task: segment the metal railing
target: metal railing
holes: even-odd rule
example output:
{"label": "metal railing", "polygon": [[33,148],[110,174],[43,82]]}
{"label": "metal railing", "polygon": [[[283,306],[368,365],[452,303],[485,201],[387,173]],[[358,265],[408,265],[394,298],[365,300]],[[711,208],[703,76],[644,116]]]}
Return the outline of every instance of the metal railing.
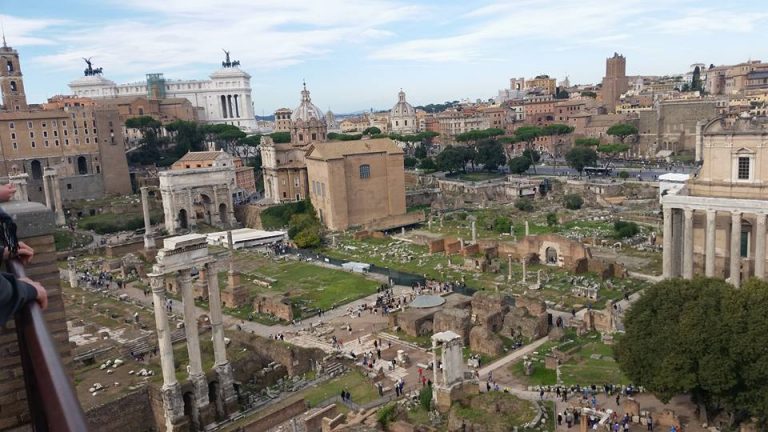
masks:
{"label": "metal railing", "polygon": [[[80,432],[88,430],[84,414],[73,387],[65,370],[56,345],[53,340],[40,307],[36,302],[29,302],[15,317],[19,349],[24,377],[31,424],[35,432]],[[25,277],[25,269],[19,260],[9,260],[6,264],[8,271],[18,278]]]}

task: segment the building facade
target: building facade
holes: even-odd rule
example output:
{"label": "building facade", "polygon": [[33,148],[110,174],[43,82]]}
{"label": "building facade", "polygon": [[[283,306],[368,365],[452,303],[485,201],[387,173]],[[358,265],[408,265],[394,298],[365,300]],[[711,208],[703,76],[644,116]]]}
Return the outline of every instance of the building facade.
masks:
{"label": "building facade", "polygon": [[364,226],[370,223],[406,214],[403,151],[391,140],[387,138],[365,140],[314,144],[307,150],[306,162],[310,185],[310,198],[322,223],[331,230],[340,231],[355,226]]}
{"label": "building facade", "polygon": [[96,99],[126,96],[145,96],[151,99],[181,98],[186,99],[196,108],[199,121],[210,123],[223,123],[235,125],[247,131],[258,131],[257,124],[253,109],[249,74],[240,69],[240,61],[231,61],[228,52],[225,60],[222,64],[222,68],[212,73],[209,80],[173,80],[165,79],[162,74],[148,74],[145,81],[118,85],[102,76],[101,68],[93,69],[89,66],[84,77],[73,81],[68,85],[74,95]]}
{"label": "building facade", "polygon": [[38,105],[29,105],[26,100],[18,51],[5,45],[0,50],[0,58],[6,64],[0,77],[0,86],[3,91],[3,107],[0,111],[0,149],[2,157],[0,165],[0,177],[27,173],[28,177],[28,194],[31,201],[46,202],[43,178],[45,168],[55,168],[62,199],[68,201],[131,193],[130,182],[118,112],[112,109],[91,104],[81,104],[63,107],[51,106],[46,109]]}
{"label": "building facade", "polygon": [[662,197],[664,223],[663,244],[663,274],[665,278],[680,277],[691,279],[695,273],[727,279],[736,287],[748,277],[765,278],[766,256],[766,218],[768,211],[768,121],[751,119],[747,117],[719,117],[708,122],[700,128],[698,139],[703,161],[700,171],[686,186],[675,194],[670,193]]}

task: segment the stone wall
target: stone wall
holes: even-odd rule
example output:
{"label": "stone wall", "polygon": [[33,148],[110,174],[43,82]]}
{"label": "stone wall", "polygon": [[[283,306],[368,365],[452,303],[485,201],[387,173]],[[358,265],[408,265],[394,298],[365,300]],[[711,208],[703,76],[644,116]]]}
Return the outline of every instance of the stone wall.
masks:
{"label": "stone wall", "polygon": [[295,401],[287,403],[281,403],[263,410],[256,419],[246,425],[241,426],[244,432],[263,432],[284,422],[306,411],[307,405],[305,400],[302,398]]}
{"label": "stone wall", "polygon": [[143,387],[117,399],[91,409],[86,414],[89,429],[93,431],[106,432],[147,432],[157,430],[156,425],[149,421],[153,416],[148,387]]}
{"label": "stone wall", "polygon": [[254,353],[264,358],[268,358],[285,366],[290,376],[299,375],[312,369],[314,362],[321,361],[325,354],[322,350],[314,348],[305,348],[288,344],[284,342],[269,339],[255,335],[241,335],[233,334],[232,339],[237,338],[239,343],[245,345],[250,353]]}
{"label": "stone wall", "polygon": [[290,321],[294,318],[292,306],[287,296],[280,294],[257,294],[253,301],[253,310],[258,313],[273,315],[279,319],[286,321]]}
{"label": "stone wall", "polygon": [[[52,234],[55,228],[53,213],[41,204],[30,202],[12,202],[2,205],[3,209],[14,218],[18,226],[17,236],[35,250],[35,258],[31,264],[26,267],[27,276],[45,286],[48,293],[48,308],[44,313],[48,327],[66,370],[71,370],[72,361],[67,329],[65,312],[61,289],[54,242]],[[15,324],[11,319],[4,327],[0,328],[0,349],[3,373],[0,377],[0,430],[15,428],[29,423],[29,414],[21,361],[19,356]]]}
{"label": "stone wall", "polygon": [[451,308],[445,308],[434,315],[433,331],[436,333],[450,330],[461,336],[465,344],[469,342],[469,333],[471,326],[471,316],[469,311],[465,309]]}
{"label": "stone wall", "polygon": [[472,296],[472,313],[474,317],[474,323],[482,325],[486,327],[491,331],[499,331],[503,320],[503,316],[509,311],[512,300],[510,297],[494,292],[479,291]]}
{"label": "stone wall", "polygon": [[305,432],[319,432],[322,430],[323,418],[327,417],[332,419],[338,415],[338,409],[335,403],[323,408],[311,415],[307,416],[304,420],[304,428]]}
{"label": "stone wall", "polygon": [[116,245],[110,245],[105,247],[105,253],[107,257],[112,258],[119,258],[129,253],[136,253],[144,250],[144,245],[142,237],[137,239],[129,242],[123,243]]}
{"label": "stone wall", "polygon": [[503,350],[503,343],[500,337],[484,326],[476,326],[471,329],[469,336],[470,344],[470,350],[475,353],[479,353],[494,357],[501,354]]}

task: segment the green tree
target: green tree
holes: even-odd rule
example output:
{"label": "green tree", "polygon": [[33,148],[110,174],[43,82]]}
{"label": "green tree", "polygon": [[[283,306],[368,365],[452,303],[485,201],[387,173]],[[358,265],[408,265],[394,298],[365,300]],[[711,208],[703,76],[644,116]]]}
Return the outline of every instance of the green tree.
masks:
{"label": "green tree", "polygon": [[547,224],[549,227],[553,227],[557,225],[558,223],[558,218],[557,213],[553,212],[549,212],[551,213],[547,213],[546,218]]}
{"label": "green tree", "polygon": [[432,158],[427,157],[427,158],[422,159],[419,164],[419,168],[430,171],[431,170],[435,170],[438,168],[436,163],[435,162]]}
{"label": "green tree", "polygon": [[461,147],[456,147],[457,151],[462,155],[463,162],[462,169],[464,169],[467,163],[471,163],[474,170],[477,156],[477,152],[475,148],[470,146],[459,146]]}
{"label": "green tree", "polygon": [[141,145],[152,145],[156,146],[159,142],[158,139],[162,123],[150,116],[140,116],[126,119],[125,124],[126,128],[138,129],[142,135]]}
{"label": "green tree", "polygon": [[621,143],[615,143],[611,144],[600,145],[597,149],[597,151],[605,155],[606,155],[606,161],[604,165],[605,168],[608,168],[616,157],[620,154],[626,152],[630,147],[629,145]]}
{"label": "green tree", "polygon": [[[527,126],[521,126],[515,130],[514,135],[519,142],[526,142],[526,150],[533,150],[533,144],[536,139],[537,138],[543,135],[543,129],[537,126]],[[534,174],[536,173],[535,160],[530,159],[533,166]],[[532,153],[529,153],[529,156],[532,156]]]}
{"label": "green tree", "polygon": [[290,132],[274,132],[269,135],[272,138],[273,142],[277,144],[282,143],[290,143],[291,141],[291,136]]}
{"label": "green tree", "polygon": [[768,355],[764,349],[768,344],[768,322],[764,319],[768,309],[768,284],[754,279],[748,281],[739,289],[735,289],[721,279],[696,278],[692,280],[673,279],[660,282],[646,289],[642,296],[627,311],[624,319],[625,335],[618,340],[614,348],[617,361],[622,370],[633,383],[644,387],[666,404],[674,395],[689,394],[710,420],[724,411],[731,420],[734,428],[739,421],[755,416],[758,421],[758,428],[764,431],[768,418]]}
{"label": "green tree", "polygon": [[463,169],[464,165],[464,155],[456,147],[448,146],[436,156],[436,161],[437,167],[442,171],[446,171],[450,173]]}
{"label": "green tree", "polygon": [[619,139],[620,143],[625,143],[626,138],[630,136],[638,135],[638,129],[634,125],[627,123],[617,123],[608,128],[606,133]]}
{"label": "green tree", "polygon": [[175,144],[175,154],[180,157],[190,151],[201,151],[203,148],[204,134],[198,123],[194,122],[179,120],[166,124],[165,129],[170,133]]}
{"label": "green tree", "polygon": [[601,145],[597,148],[598,152],[605,154],[608,157],[604,166],[608,168],[616,157],[620,154],[625,152],[630,149],[629,145],[625,143],[626,137],[637,135],[638,129],[634,125],[626,123],[618,123],[613,125],[607,130],[607,134],[618,138],[619,143]]}
{"label": "green tree", "polygon": [[574,142],[574,145],[578,146],[591,147],[596,147],[600,145],[600,141],[598,138],[586,137],[579,137],[581,138],[576,138]]}
{"label": "green tree", "polygon": [[632,237],[638,234],[640,231],[640,229],[636,222],[618,220],[620,221],[614,222],[614,237],[618,239],[622,239]]}
{"label": "green tree", "polygon": [[423,159],[427,157],[428,153],[426,148],[424,144],[421,144],[415,148],[414,155],[415,157],[419,159]]}
{"label": "green tree", "polygon": [[565,158],[568,165],[579,172],[579,176],[583,172],[584,168],[590,166],[594,166],[597,161],[597,153],[591,148],[584,146],[575,146],[566,153]]}
{"label": "green tree", "polygon": [[522,156],[518,156],[509,160],[508,164],[511,173],[520,175],[526,172],[530,168],[531,164],[531,160],[527,157]]}
{"label": "green tree", "polygon": [[581,96],[590,98],[595,99],[597,98],[597,93],[592,91],[582,91],[581,94]]}
{"label": "green tree", "polygon": [[569,134],[573,132],[574,128],[568,125],[562,124],[552,124],[542,127],[542,135],[553,136],[560,136]]}
{"label": "green tree", "polygon": [[618,173],[618,177],[622,179],[626,179],[629,178],[629,174],[627,171],[623,170]]}
{"label": "green tree", "polygon": [[569,194],[564,196],[563,203],[564,207],[570,210],[580,210],[583,205],[583,199],[580,195],[576,194]]}
{"label": "green tree", "polygon": [[363,130],[362,134],[370,136],[371,135],[378,135],[382,133],[381,129],[377,127],[373,126],[372,126]]}
{"label": "green tree", "polygon": [[415,158],[411,157],[405,157],[404,160],[404,164],[405,168],[407,168],[411,169],[416,167],[419,162],[419,160]]}
{"label": "green tree", "polygon": [[505,164],[506,160],[503,147],[498,141],[489,139],[483,141],[478,144],[476,162],[483,165],[486,170],[490,171],[495,170],[500,166]]}
{"label": "green tree", "polygon": [[534,163],[534,164],[539,162],[541,158],[541,154],[537,151],[535,150],[527,149],[522,152],[522,157],[524,157],[528,159]]}
{"label": "green tree", "polygon": [[692,74],[691,90],[694,91],[701,91],[703,90],[700,67],[696,66]]}
{"label": "green tree", "polygon": [[522,211],[529,212],[533,211],[534,207],[533,202],[530,198],[526,197],[521,197],[517,199],[516,200],[514,204],[517,209]]}

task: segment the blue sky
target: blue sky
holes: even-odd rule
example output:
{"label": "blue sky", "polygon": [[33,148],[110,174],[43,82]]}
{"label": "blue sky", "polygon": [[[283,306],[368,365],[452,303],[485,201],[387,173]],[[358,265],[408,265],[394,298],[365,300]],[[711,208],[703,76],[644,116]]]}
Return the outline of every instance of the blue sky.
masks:
{"label": "blue sky", "polygon": [[315,104],[338,113],[372,108],[388,108],[396,102],[398,89],[403,88],[414,105],[466,98],[491,98],[514,77],[545,74],[561,79],[567,74],[573,83],[595,83],[604,75],[604,60],[615,52],[626,55],[628,75],[685,73],[691,63],[733,64],[750,58],[768,60],[768,3],[764,0],[573,0],[406,1],[385,0],[0,0],[0,10],[8,44],[20,51],[29,101],[38,103],[55,94],[68,93],[67,83],[81,76],[84,64],[80,57],[93,57],[94,66],[103,67],[104,76],[119,83],[142,80],[146,73],[163,72],[167,78],[204,79],[219,66],[223,58],[222,48],[228,49],[250,75],[256,114],[268,114],[281,106],[293,107],[298,104],[302,78],[306,79]]}

